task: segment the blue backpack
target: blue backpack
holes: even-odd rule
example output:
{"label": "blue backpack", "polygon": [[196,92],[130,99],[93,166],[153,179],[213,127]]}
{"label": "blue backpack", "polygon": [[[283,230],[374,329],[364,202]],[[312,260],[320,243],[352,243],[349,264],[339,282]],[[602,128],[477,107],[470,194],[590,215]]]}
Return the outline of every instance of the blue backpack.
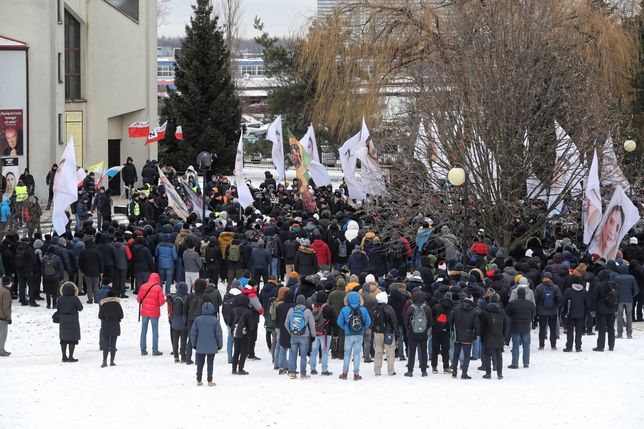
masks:
{"label": "blue backpack", "polygon": [[289,320],[289,334],[296,336],[301,336],[305,334],[306,329],[305,312],[305,308],[298,307],[294,307]]}
{"label": "blue backpack", "polygon": [[551,309],[555,308],[555,296],[553,288],[551,285],[544,285],[544,296],[543,305],[544,309]]}

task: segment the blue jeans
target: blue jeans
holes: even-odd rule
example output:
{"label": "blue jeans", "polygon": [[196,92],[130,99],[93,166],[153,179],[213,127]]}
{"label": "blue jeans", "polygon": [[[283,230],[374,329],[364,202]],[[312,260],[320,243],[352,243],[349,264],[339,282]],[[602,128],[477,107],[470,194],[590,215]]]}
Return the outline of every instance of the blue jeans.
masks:
{"label": "blue jeans", "polygon": [[228,327],[227,330],[228,330],[227,345],[227,359],[229,364],[232,364],[233,354],[233,347],[234,339],[232,327]]}
{"label": "blue jeans", "polygon": [[291,336],[291,350],[289,358],[289,373],[296,373],[296,363],[298,352],[299,350],[300,358],[300,368],[301,374],[306,374],[306,363],[308,348],[309,340],[309,336]]}
{"label": "blue jeans", "polygon": [[143,316],[141,320],[142,320],[141,332],[140,341],[140,347],[141,351],[146,351],[147,347],[146,340],[148,328],[148,322],[151,322],[152,328],[152,351],[158,351],[158,328],[159,318],[155,318]]}
{"label": "blue jeans", "polygon": [[472,343],[472,348],[471,359],[476,360],[481,358],[481,340],[479,336],[477,336],[475,340]]}
{"label": "blue jeans", "polygon": [[326,372],[328,369],[328,361],[331,338],[330,334],[325,336],[317,336],[313,342],[311,352],[311,356],[310,360],[311,370],[316,370],[317,359],[318,355],[318,350],[322,350],[321,364],[321,368],[322,372]]}
{"label": "blue jeans", "polygon": [[278,367],[281,369],[286,369],[287,360],[286,355],[287,357],[287,351],[288,349],[278,344],[278,349],[279,347],[278,354]]}
{"label": "blue jeans", "polygon": [[172,268],[168,268],[170,269],[159,269],[159,271],[160,281],[162,285],[165,283],[165,293],[166,295],[170,294],[171,290],[171,287],[173,279],[173,273],[174,269]]}
{"label": "blue jeans", "polygon": [[348,373],[350,362],[353,354],[354,373],[358,374],[360,369],[361,351],[362,351],[363,337],[362,335],[345,335],[344,348],[344,352],[343,373]]}
{"label": "blue jeans", "polygon": [[275,277],[275,279],[279,279],[279,258],[272,257],[271,262],[269,269],[269,275]]}
{"label": "blue jeans", "polygon": [[518,366],[519,358],[519,350],[520,344],[523,348],[523,363],[524,367],[529,367],[530,351],[530,332],[526,333],[512,333],[512,366]]}

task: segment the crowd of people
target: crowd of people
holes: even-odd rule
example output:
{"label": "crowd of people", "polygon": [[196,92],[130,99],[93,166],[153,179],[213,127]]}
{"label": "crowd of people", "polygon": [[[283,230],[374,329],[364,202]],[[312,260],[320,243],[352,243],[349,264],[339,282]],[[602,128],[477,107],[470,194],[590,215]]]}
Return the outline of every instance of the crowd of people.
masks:
{"label": "crowd of people", "polygon": [[[86,305],[100,305],[102,366],[114,365],[123,312],[121,304],[129,288],[139,304],[141,356],[148,355],[148,326],[152,331],[151,355],[159,357],[159,318],[167,316],[171,329],[170,341],[174,362],[197,366],[196,382],[201,386],[205,365],[207,383],[213,386],[213,356],[224,348],[233,374],[247,375],[246,360],[259,360],[255,350],[265,341],[276,373],[306,379],[313,375],[330,376],[329,358],[344,361],[339,378],[361,380],[361,363],[373,363],[374,375],[381,375],[385,358],[389,377],[396,375],[396,361],[404,362],[404,376],[412,377],[417,367],[422,377],[439,372],[439,357],[443,373],[469,380],[471,360],[480,361],[484,378],[503,377],[505,369],[530,368],[532,331],[537,328],[538,350],[559,350],[562,331],[565,336],[564,352],[582,352],[584,336],[596,352],[614,351],[617,338],[633,338],[633,321],[642,321],[644,254],[642,231],[627,236],[614,260],[605,260],[580,250],[569,238],[560,237],[553,249],[544,249],[538,237],[509,252],[481,231],[464,250],[447,226],[434,225],[429,215],[408,219],[418,228],[415,236],[381,236],[382,218],[367,214],[346,197],[344,186],[314,188],[317,212],[306,212],[296,182],[289,187],[277,183],[268,171],[264,183],[253,189],[254,204],[244,210],[238,204],[236,190],[226,177],[213,172],[202,190],[195,178],[186,180],[197,194],[205,193],[210,215],[205,223],[194,213],[183,221],[168,207],[167,192],[157,184],[158,174],[155,162],[146,162],[142,188],[133,188],[139,177],[130,158],[121,173],[130,196],[127,225],[111,219],[113,201],[103,188],[82,185],[66,233],[60,236],[36,232],[31,236],[8,232],[2,243],[0,303],[0,356],[11,355],[4,349],[15,298],[23,306],[42,307],[43,300],[59,327],[62,362],[77,362],[74,353],[80,339],[79,312],[84,309],[80,296],[86,296]],[[162,170],[181,195],[186,195],[173,168],[167,165]],[[505,367],[503,360],[504,347],[511,344],[511,363]],[[257,338],[262,322],[266,338]]]}

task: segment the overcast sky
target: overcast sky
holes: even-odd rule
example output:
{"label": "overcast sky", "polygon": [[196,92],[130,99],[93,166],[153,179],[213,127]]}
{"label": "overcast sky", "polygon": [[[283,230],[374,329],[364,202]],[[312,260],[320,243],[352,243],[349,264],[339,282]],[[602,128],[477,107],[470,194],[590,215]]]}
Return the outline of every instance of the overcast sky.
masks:
{"label": "overcast sky", "polygon": [[[306,25],[310,17],[316,14],[317,0],[241,0],[243,11],[243,18],[240,31],[243,38],[250,38],[255,36],[259,33],[253,29],[253,21],[255,16],[259,16],[265,24],[265,29],[270,35],[282,36],[301,32],[302,27]],[[189,22],[189,18],[192,11],[191,6],[195,0],[170,0],[171,11],[167,19],[167,24],[159,27],[158,31],[159,35],[170,36],[180,36],[184,34],[185,25]],[[220,0],[214,0],[215,4]]]}

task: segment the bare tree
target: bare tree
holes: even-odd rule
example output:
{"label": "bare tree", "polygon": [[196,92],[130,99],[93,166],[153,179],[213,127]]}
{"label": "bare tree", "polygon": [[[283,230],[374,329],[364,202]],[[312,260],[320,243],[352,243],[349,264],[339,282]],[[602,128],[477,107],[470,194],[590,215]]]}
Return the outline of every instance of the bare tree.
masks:
{"label": "bare tree", "polygon": [[[401,86],[411,93],[407,117],[398,127],[402,130],[416,130],[421,117],[426,125],[435,124],[425,147],[431,157],[429,175],[422,164],[409,169],[413,143],[401,133],[391,144],[408,155],[405,161],[391,167],[390,198],[381,200],[375,207],[402,222],[392,222],[394,235],[409,227],[409,216],[424,212],[457,226],[463,208],[463,190],[445,186],[445,175],[430,174],[438,170],[445,172],[456,162],[466,168],[470,194],[466,204],[475,211],[472,216],[488,234],[506,248],[515,248],[546,225],[550,211],[577,190],[584,173],[584,159],[596,144],[602,144],[609,130],[616,136],[622,135],[634,94],[631,83],[635,56],[634,36],[609,9],[574,0],[517,1],[513,0],[454,0],[439,10],[415,0],[393,2],[366,2],[341,8],[336,15],[313,26],[302,56],[302,67],[315,73],[317,102],[313,108],[314,120],[350,134],[364,113],[375,124],[382,118],[382,93]],[[544,190],[558,185],[556,197],[540,210],[528,210],[535,203],[527,201],[526,179],[537,178]],[[555,135],[555,119],[570,133],[571,140]],[[515,219],[523,216],[530,211],[531,221],[517,230]],[[357,27],[354,19],[346,19],[357,11],[365,18]],[[434,152],[438,141],[443,152],[440,157]]]}
{"label": "bare tree", "polygon": [[235,58],[239,53],[240,25],[243,17],[243,9],[241,0],[217,0],[214,9],[216,15],[220,17],[220,22],[224,29],[225,40],[227,48],[231,52],[231,56]]}
{"label": "bare tree", "polygon": [[171,11],[170,0],[157,0],[157,26],[161,26],[168,23],[168,17]]}

